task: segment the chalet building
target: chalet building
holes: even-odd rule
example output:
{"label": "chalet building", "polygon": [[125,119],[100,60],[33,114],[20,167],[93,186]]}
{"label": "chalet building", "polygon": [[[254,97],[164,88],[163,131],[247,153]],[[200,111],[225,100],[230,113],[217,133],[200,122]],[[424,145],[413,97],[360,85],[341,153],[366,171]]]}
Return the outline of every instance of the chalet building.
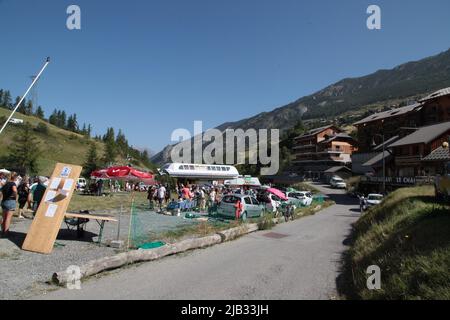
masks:
{"label": "chalet building", "polygon": [[351,164],[351,155],[356,149],[356,141],[351,137],[340,129],[333,125],[329,126],[313,129],[300,136],[295,138],[293,150],[295,157],[293,163],[296,172],[304,175],[309,178],[322,179],[326,170],[333,168],[347,166]]}
{"label": "chalet building", "polygon": [[450,121],[443,123],[422,127],[413,133],[397,141],[390,145],[395,163],[395,175],[402,177],[413,177],[434,176],[442,173],[444,166],[445,156],[440,163],[437,152],[441,149],[444,142],[449,141],[450,137]]}
{"label": "chalet building", "polygon": [[450,87],[443,89],[431,94],[419,101],[424,105],[422,112],[422,125],[429,125],[437,123],[450,121]]}
{"label": "chalet building", "polygon": [[439,152],[442,142],[448,139],[447,129],[450,122],[450,88],[446,88],[433,93],[416,103],[400,108],[375,114],[358,121],[355,125],[358,129],[359,152],[352,155],[353,173],[378,177],[383,177],[383,162],[385,169],[385,175],[390,183],[394,177],[399,181],[410,176],[412,183],[415,177],[424,176],[431,176],[439,173],[446,158],[445,152]]}
{"label": "chalet building", "polygon": [[450,87],[433,93],[414,104],[399,108],[371,115],[353,124],[358,128],[358,134],[359,152],[362,153],[372,152],[373,138],[378,135],[384,135],[385,141],[397,137],[401,138],[412,133],[417,128],[434,124],[450,121]]}

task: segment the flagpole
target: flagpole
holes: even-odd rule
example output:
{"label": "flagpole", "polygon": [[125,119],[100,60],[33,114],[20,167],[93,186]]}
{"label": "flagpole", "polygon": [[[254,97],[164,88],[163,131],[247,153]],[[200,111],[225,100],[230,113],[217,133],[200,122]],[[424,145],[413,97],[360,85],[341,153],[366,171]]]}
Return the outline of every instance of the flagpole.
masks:
{"label": "flagpole", "polygon": [[17,110],[32,88],[38,80],[43,72],[46,68],[50,62],[50,57],[47,57],[46,61],[44,65],[41,69],[37,76],[36,76],[26,92],[22,97],[16,106],[13,110],[9,117],[0,130],[0,134],[2,133],[10,121]]}

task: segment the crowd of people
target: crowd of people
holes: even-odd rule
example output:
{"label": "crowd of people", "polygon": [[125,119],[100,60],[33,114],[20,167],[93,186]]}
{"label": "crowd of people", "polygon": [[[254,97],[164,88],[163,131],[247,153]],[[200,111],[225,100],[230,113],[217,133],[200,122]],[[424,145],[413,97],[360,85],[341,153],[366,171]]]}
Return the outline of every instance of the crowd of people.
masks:
{"label": "crowd of people", "polygon": [[[29,218],[32,219],[35,215],[38,209],[40,203],[45,193],[48,182],[48,177],[39,177],[31,178],[26,176],[22,177],[18,174],[14,172],[0,172],[0,191],[2,214],[2,223],[1,225],[2,237],[7,237],[13,215],[16,214],[19,219]],[[32,216],[25,215],[26,211],[31,212]]]}
{"label": "crowd of people", "polygon": [[212,208],[215,208],[221,201],[224,196],[230,194],[247,194],[256,197],[256,191],[247,187],[242,187],[238,189],[233,189],[228,187],[222,186],[178,184],[173,188],[171,188],[166,184],[160,184],[149,188],[147,198],[149,201],[150,209],[158,208],[160,212],[164,212],[163,208],[167,208],[167,210],[172,211],[176,210],[179,216],[181,211],[198,209],[201,212],[206,212]]}

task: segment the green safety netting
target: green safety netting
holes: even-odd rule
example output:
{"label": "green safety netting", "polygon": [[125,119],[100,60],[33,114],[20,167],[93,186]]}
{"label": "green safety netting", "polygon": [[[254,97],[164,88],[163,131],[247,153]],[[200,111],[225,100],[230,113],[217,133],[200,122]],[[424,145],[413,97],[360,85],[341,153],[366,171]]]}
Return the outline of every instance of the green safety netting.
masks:
{"label": "green safety netting", "polygon": [[147,244],[151,242],[152,237],[150,216],[143,214],[143,208],[132,201],[130,216],[129,232],[128,239],[128,249],[136,249]]}

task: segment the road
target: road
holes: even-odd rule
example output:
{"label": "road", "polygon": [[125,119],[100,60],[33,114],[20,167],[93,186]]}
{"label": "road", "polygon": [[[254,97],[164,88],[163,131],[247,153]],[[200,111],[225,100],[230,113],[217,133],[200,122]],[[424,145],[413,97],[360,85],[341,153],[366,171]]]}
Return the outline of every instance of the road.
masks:
{"label": "road", "polygon": [[173,299],[213,300],[246,299],[331,299],[336,297],[336,279],[338,275],[342,252],[346,249],[344,242],[350,230],[350,224],[359,218],[359,210],[357,201],[346,196],[342,191],[329,189],[323,186],[315,186],[335,200],[337,204],[322,211],[318,214],[280,225],[269,231],[261,231],[233,241],[202,250],[198,250],[182,255],[165,258],[159,261],[146,263],[115,271],[110,274],[83,282],[81,290],[72,290],[62,289],[35,298],[40,299]]}

